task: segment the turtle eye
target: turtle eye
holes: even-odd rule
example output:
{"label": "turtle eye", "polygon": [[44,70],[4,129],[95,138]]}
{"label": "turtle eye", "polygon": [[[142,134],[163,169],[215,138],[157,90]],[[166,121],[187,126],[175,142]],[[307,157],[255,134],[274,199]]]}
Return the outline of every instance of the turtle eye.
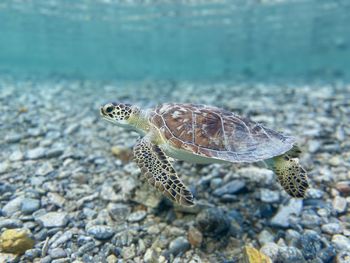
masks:
{"label": "turtle eye", "polygon": [[113,111],[113,107],[112,106],[108,106],[106,109],[107,114],[108,113],[111,113]]}

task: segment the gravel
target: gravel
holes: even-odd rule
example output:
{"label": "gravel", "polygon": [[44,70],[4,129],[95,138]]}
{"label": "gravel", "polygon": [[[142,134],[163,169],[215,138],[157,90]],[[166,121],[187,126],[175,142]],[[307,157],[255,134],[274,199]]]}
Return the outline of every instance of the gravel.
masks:
{"label": "gravel", "polygon": [[323,224],[321,228],[323,232],[331,235],[336,234],[338,234],[342,232],[343,230],[342,226],[338,223],[329,223],[327,224]]}
{"label": "gravel", "polygon": [[214,237],[225,236],[230,230],[231,225],[229,217],[227,216],[223,210],[216,208],[212,208],[210,209],[206,209],[200,212],[196,218],[196,223],[198,227],[203,233],[205,235]]}
{"label": "gravel", "polygon": [[39,159],[44,157],[46,153],[46,149],[45,149],[41,147],[33,149],[32,149],[27,152],[25,156],[26,156],[26,158],[34,160]]}
{"label": "gravel", "polygon": [[130,222],[138,222],[142,220],[146,217],[147,213],[146,211],[137,211],[132,213],[128,216],[127,220]]}
{"label": "gravel", "polygon": [[125,204],[121,204],[111,203],[109,205],[108,203],[107,209],[111,217],[116,221],[124,221],[129,215],[131,210],[129,206]]}
{"label": "gravel", "polygon": [[277,202],[279,201],[280,193],[277,191],[272,191],[268,189],[261,189],[260,196],[261,201],[267,203],[272,203]]}
{"label": "gravel", "polygon": [[37,221],[43,225],[44,227],[49,228],[59,227],[63,227],[68,223],[69,219],[68,214],[64,212],[50,212],[36,218],[36,222]]}
{"label": "gravel", "polygon": [[317,255],[321,249],[322,247],[321,237],[314,231],[309,231],[302,235],[301,236],[300,240],[301,248],[302,252],[306,260],[311,260],[317,257]]}
{"label": "gravel", "polygon": [[[341,84],[330,86],[278,86],[258,84],[246,85],[155,82],[119,84],[59,79],[46,81],[32,80],[21,81],[0,78],[0,141],[0,216],[0,229],[14,228],[27,229],[35,241],[34,247],[18,257],[18,262],[175,262],[239,262],[243,260],[242,249],[250,244],[276,262],[348,262],[350,248],[349,233],[350,153],[350,128],[348,120],[350,113],[350,86]],[[196,205],[190,208],[179,207],[166,199],[145,182],[131,156],[137,134],[102,121],[97,114],[99,106],[109,100],[133,102],[144,107],[167,101],[201,103],[219,106],[261,122],[266,126],[296,137],[302,150],[300,161],[308,173],[311,186],[304,200],[290,198],[279,184],[273,172],[263,164],[220,164],[198,165],[174,161],[174,166],[182,180],[194,193]],[[25,105],[26,109],[14,116],[13,109]]]}
{"label": "gravel", "polygon": [[298,199],[290,199],[290,200],[287,205],[283,206],[280,206],[279,210],[278,211],[271,220],[271,224],[275,226],[281,227],[285,227],[285,228],[290,226],[290,216],[293,215],[299,216],[302,210],[303,204],[302,205],[302,200]]}
{"label": "gravel", "polygon": [[179,237],[174,240],[170,242],[169,247],[169,251],[166,251],[169,253],[174,255],[175,256],[179,254],[179,253],[183,253],[187,251],[190,247],[190,243],[188,241],[185,237]]}
{"label": "gravel", "polygon": [[100,225],[95,225],[97,226],[92,226],[87,229],[87,233],[93,236],[94,238],[102,240],[108,239],[112,237],[114,233],[114,231],[112,227]]}
{"label": "gravel", "polygon": [[67,254],[65,250],[61,248],[55,248],[49,251],[49,255],[50,255],[52,259],[63,258],[67,256]]}
{"label": "gravel", "polygon": [[1,162],[0,165],[0,174],[4,174],[5,173],[10,169],[10,165],[9,162]]}
{"label": "gravel", "polygon": [[10,229],[14,228],[18,228],[22,227],[23,224],[21,220],[17,219],[6,219],[0,218],[0,230],[4,228]]}
{"label": "gravel", "polygon": [[345,250],[350,251],[350,240],[349,238],[339,234],[335,234],[337,235],[333,235],[332,239],[332,243],[338,251]]}
{"label": "gravel", "polygon": [[235,194],[242,190],[245,186],[245,181],[239,180],[234,180],[230,182],[221,187],[216,189],[213,193],[213,195],[221,197],[222,196],[226,194]]}
{"label": "gravel", "polygon": [[13,199],[6,203],[4,207],[2,209],[2,213],[6,216],[10,216],[19,211],[22,204],[23,198],[24,200],[23,196],[21,196]]}
{"label": "gravel", "polygon": [[305,261],[305,259],[302,254],[297,248],[293,247],[280,247],[279,250],[279,259],[281,262],[288,263],[304,263]]}
{"label": "gravel", "polygon": [[30,214],[36,211],[40,208],[40,201],[36,199],[28,198],[26,198],[22,200],[21,207],[21,211],[25,214]]}
{"label": "gravel", "polygon": [[333,201],[333,206],[334,210],[338,213],[342,213],[346,211],[347,203],[346,199],[342,197],[338,196],[336,196]]}

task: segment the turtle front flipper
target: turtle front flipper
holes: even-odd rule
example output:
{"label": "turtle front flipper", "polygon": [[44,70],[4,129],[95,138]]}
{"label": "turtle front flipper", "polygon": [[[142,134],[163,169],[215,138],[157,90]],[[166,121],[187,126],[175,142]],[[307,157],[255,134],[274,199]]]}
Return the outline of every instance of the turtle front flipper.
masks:
{"label": "turtle front flipper", "polygon": [[190,206],[194,205],[193,198],[192,194],[180,179],[177,175],[169,160],[160,147],[156,145],[151,143],[147,138],[143,138],[137,142],[137,143],[134,147],[134,156],[137,163],[141,170],[141,172],[145,177],[150,185],[151,185],[157,189],[167,197],[181,205],[186,206]]}
{"label": "turtle front flipper", "polygon": [[306,172],[299,163],[298,158],[291,158],[289,155],[285,154],[284,155],[278,156],[273,158],[273,170],[277,176],[278,180],[281,185],[290,196],[297,198],[304,198],[306,191],[309,186]]}

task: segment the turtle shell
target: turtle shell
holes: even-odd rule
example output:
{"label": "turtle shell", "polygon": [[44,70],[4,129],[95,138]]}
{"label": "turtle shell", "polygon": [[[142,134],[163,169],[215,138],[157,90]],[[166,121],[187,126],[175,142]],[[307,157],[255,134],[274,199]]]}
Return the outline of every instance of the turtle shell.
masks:
{"label": "turtle shell", "polygon": [[149,120],[161,133],[164,139],[173,147],[187,151],[196,155],[233,162],[253,162],[271,158],[282,154],[291,149],[295,142],[294,138],[286,136],[280,133],[267,128],[251,120],[239,116],[231,112],[218,108],[204,105],[186,104],[175,104],[171,103],[159,105],[149,116]]}

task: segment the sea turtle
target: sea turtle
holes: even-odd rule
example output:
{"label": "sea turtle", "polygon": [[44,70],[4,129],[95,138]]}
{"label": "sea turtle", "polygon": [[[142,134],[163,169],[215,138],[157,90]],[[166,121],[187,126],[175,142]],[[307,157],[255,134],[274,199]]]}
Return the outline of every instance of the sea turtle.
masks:
{"label": "sea turtle", "polygon": [[106,120],[119,126],[131,128],[144,136],[139,139],[133,149],[135,159],[142,173],[150,184],[172,200],[181,205],[190,206],[194,204],[193,197],[191,193],[178,176],[175,171],[168,156],[173,158],[196,163],[223,163],[256,162],[265,160],[268,165],[276,174],[279,182],[288,194],[294,197],[300,198],[304,197],[308,184],[306,172],[299,164],[298,157],[301,151],[295,144],[295,139],[264,127],[260,124],[226,110],[215,107],[203,105],[169,103],[160,105],[153,109],[143,110],[136,106],[123,103],[108,103],[100,107],[100,114]]}

